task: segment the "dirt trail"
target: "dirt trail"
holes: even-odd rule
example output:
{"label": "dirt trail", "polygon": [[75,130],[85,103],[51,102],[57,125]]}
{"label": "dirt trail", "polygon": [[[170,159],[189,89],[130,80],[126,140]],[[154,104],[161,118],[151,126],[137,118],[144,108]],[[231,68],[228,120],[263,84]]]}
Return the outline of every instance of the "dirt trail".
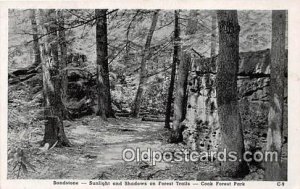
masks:
{"label": "dirt trail", "polygon": [[[158,137],[154,137],[159,135],[158,131],[163,129],[163,123],[151,122],[143,122],[137,119],[122,118],[116,119],[111,119],[107,122],[103,122],[97,117],[86,117],[86,118],[67,123],[66,126],[66,133],[73,146],[68,148],[52,148],[47,154],[44,161],[47,161],[38,173],[33,173],[28,177],[41,178],[54,178],[91,179],[95,177],[99,172],[103,171],[109,167],[124,162],[122,159],[122,149],[129,148],[135,149],[139,147],[142,152],[148,148],[152,150],[161,150],[162,142]],[[165,163],[158,163],[156,167],[161,168],[169,166]]]}
{"label": "dirt trail", "polygon": [[[153,151],[165,151],[174,152],[174,150],[181,150],[186,149],[186,145],[176,144],[170,144],[165,142],[167,131],[163,129],[163,123],[153,122],[145,122],[138,119],[123,118],[115,119],[110,119],[106,122],[101,121],[97,116],[91,116],[81,119],[64,123],[66,134],[73,146],[61,148],[56,147],[49,150],[43,151],[37,141],[42,141],[44,129],[41,126],[38,131],[32,132],[32,138],[29,147],[25,153],[29,162],[35,166],[35,170],[30,170],[25,174],[20,174],[20,179],[77,179],[81,180],[100,179],[111,179],[115,180],[124,179],[147,180],[151,179],[158,180],[199,180],[203,179],[209,180],[215,178],[218,170],[213,162],[174,162],[170,163],[164,162],[157,162],[156,166],[151,166],[151,162],[131,162],[127,163],[122,160],[122,153],[125,148],[129,148],[134,149],[139,148],[140,152],[145,151],[149,148]],[[17,178],[11,169],[8,174],[9,179]],[[259,176],[253,180],[262,180]],[[11,138],[17,138],[12,135]]]}

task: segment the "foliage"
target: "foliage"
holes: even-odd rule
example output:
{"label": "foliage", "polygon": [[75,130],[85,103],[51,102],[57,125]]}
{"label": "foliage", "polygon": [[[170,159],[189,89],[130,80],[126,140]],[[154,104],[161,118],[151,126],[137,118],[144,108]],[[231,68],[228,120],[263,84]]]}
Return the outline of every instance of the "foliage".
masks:
{"label": "foliage", "polygon": [[9,164],[12,163],[13,170],[11,171],[16,171],[12,173],[15,174],[17,179],[20,177],[21,172],[26,175],[28,173],[28,169],[30,169],[34,171],[36,171],[35,168],[35,166],[29,162],[27,157],[25,156],[24,151],[23,149],[18,148],[16,149],[10,150],[8,154],[8,162]]}
{"label": "foliage", "polygon": [[[127,110],[134,98],[136,87],[138,83],[138,73],[140,61],[140,56],[144,45],[152,14],[150,10],[109,10],[108,21],[109,63],[113,100]],[[147,62],[147,70],[150,77],[147,82],[150,87],[146,89],[146,93],[142,108],[151,105],[153,109],[161,111],[164,102],[166,86],[170,77],[166,77],[164,83],[160,85],[155,84],[161,77],[160,72],[166,76],[168,75],[172,60],[174,16],[173,11],[159,11],[159,17],[158,24],[154,34],[151,46],[152,54]],[[86,67],[85,68],[93,74],[95,74],[96,58],[94,10],[64,10],[64,15],[67,29],[66,33],[68,44],[68,54],[83,54],[87,56]],[[29,65],[33,62],[33,53],[27,53],[32,49],[30,41],[33,39],[30,34],[31,30],[27,10],[11,10],[9,13],[9,58],[9,70],[11,70]],[[214,12],[206,10],[194,10],[192,18],[190,11],[184,10],[180,10],[180,21],[182,45],[189,48],[192,48],[204,56],[209,56],[210,52],[211,14]],[[270,47],[270,11],[239,11],[239,23],[241,27],[240,42],[240,51],[259,50]],[[186,29],[190,18],[196,21],[196,33],[191,35],[186,35]],[[159,99],[157,103],[148,103],[156,101],[153,98],[158,95],[156,99]],[[43,22],[37,18],[38,25]],[[43,33],[40,26],[39,31]]]}

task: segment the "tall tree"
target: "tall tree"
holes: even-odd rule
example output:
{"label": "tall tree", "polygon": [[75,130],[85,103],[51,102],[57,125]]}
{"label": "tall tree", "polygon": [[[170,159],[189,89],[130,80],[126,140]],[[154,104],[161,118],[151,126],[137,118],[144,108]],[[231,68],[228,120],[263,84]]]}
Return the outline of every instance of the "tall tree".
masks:
{"label": "tall tree", "polygon": [[244,145],[243,133],[242,128],[238,105],[237,84],[237,77],[239,58],[239,34],[240,28],[238,23],[237,10],[221,10],[217,12],[219,35],[219,55],[217,65],[216,88],[219,121],[221,129],[221,137],[220,150],[227,153],[232,152],[236,152],[237,161],[228,161],[221,162],[220,173],[224,176],[228,176],[233,177],[242,176],[248,173],[248,168],[246,162],[243,161]]}
{"label": "tall tree", "polygon": [[[185,34],[189,37],[187,38],[193,38],[196,33],[198,28],[197,11],[198,10],[190,10],[189,17],[187,25]],[[182,108],[182,116],[181,120],[184,120],[186,116],[187,110],[188,95],[186,92],[183,100]],[[194,49],[192,50],[195,52],[197,52]],[[201,56],[203,56],[198,53],[197,54]],[[184,86],[184,88],[187,88],[187,86]]]}
{"label": "tall tree", "polygon": [[170,128],[171,106],[172,108],[173,95],[175,80],[176,68],[176,64],[179,64],[179,59],[180,41],[180,35],[179,16],[179,10],[175,10],[174,13],[175,20],[174,23],[174,43],[173,60],[171,72],[170,84],[168,92],[168,96],[166,109],[165,120],[165,128]]}
{"label": "tall tree", "polygon": [[109,79],[108,56],[108,49],[107,44],[108,46],[107,37],[107,9],[96,9],[95,11],[96,23],[96,42],[97,64],[97,71],[98,105],[98,110],[97,114],[103,118],[104,120],[108,117],[114,117],[114,114],[112,108],[111,102],[110,85]]}
{"label": "tall tree", "polygon": [[182,132],[183,130],[181,123],[184,119],[184,109],[186,104],[185,102],[187,86],[187,82],[189,70],[191,62],[191,57],[187,52],[183,52],[181,59],[179,63],[177,80],[176,87],[176,95],[174,103],[174,117],[172,131],[170,138],[170,142],[175,143],[182,142],[183,140]]}
{"label": "tall tree", "polygon": [[214,80],[211,76],[211,70],[212,72],[216,71],[214,70],[216,66],[216,57],[217,37],[217,16],[216,11],[212,11],[211,20],[211,42],[210,61],[210,65],[208,69],[209,70],[205,70],[205,72],[208,72],[204,74],[205,83],[205,87],[207,91],[207,93],[205,103],[205,109],[209,109],[211,111],[205,111],[206,113],[206,120],[204,121],[208,121],[213,114],[212,114],[214,107],[213,109],[211,104],[213,104],[215,103],[213,99],[212,101],[212,93],[214,89],[213,85],[214,81]]}
{"label": "tall tree", "polygon": [[275,181],[282,180],[284,179],[282,173],[283,173],[281,161],[282,145],[283,116],[284,106],[284,81],[285,59],[285,41],[286,19],[286,11],[282,10],[272,10],[272,36],[271,51],[270,80],[270,103],[268,119],[268,125],[269,123],[267,138],[267,145],[266,150],[269,151],[276,152],[277,161],[270,161],[270,160],[266,162],[266,169],[265,178],[266,180]]}
{"label": "tall tree", "polygon": [[43,85],[43,91],[45,102],[45,118],[46,122],[45,127],[45,133],[43,143],[47,143],[51,146],[56,143],[59,146],[70,146],[70,143],[65,134],[64,129],[63,122],[64,112],[64,108],[61,97],[61,80],[60,67],[58,59],[58,46],[57,39],[58,41],[57,30],[58,30],[56,17],[56,13],[55,9],[50,9],[46,10],[41,10],[42,15],[44,21],[43,26],[47,34],[47,38],[41,46],[42,58]]}
{"label": "tall tree", "polygon": [[34,61],[34,66],[36,66],[40,65],[41,61],[41,56],[39,44],[38,30],[37,26],[36,17],[36,13],[35,9],[30,9],[30,17],[32,30],[33,42]]}
{"label": "tall tree", "polygon": [[138,117],[139,115],[141,103],[145,85],[147,72],[146,71],[146,62],[150,55],[150,48],[151,42],[156,26],[157,23],[159,10],[155,10],[153,14],[152,21],[146,40],[146,41],[141,57],[140,71],[139,78],[139,83],[138,88],[133,105],[132,110],[132,116],[134,117]]}
{"label": "tall tree", "polygon": [[65,32],[64,27],[64,15],[63,10],[57,10],[58,26],[58,37],[59,37],[58,41],[60,49],[60,68],[62,71],[62,79],[61,83],[62,87],[61,86],[62,92],[62,98],[63,102],[66,102],[67,90],[68,81],[67,74],[68,74],[66,69],[65,69],[67,65],[67,45]]}

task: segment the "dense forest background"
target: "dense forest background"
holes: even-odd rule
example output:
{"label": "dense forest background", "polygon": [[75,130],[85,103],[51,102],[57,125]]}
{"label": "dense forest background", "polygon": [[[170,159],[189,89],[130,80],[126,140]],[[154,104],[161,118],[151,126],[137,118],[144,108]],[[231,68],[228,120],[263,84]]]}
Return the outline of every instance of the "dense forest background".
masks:
{"label": "dense forest background", "polygon": [[[121,109],[125,109],[130,110],[137,88],[139,72],[138,71],[141,54],[146,38],[147,32],[151,19],[151,11],[141,11],[138,15],[136,10],[119,10],[108,15],[108,43],[110,76],[112,100],[114,105],[119,105]],[[174,20],[172,11],[160,11],[158,21],[151,43],[154,52],[151,56],[147,63],[147,71],[149,75],[147,83],[149,87],[146,92],[142,107],[148,107],[154,111],[163,113],[166,102],[167,87],[170,79],[170,72],[172,52],[173,24]],[[67,18],[65,22],[72,28],[66,31],[66,35],[68,43],[68,54],[73,54],[78,56],[83,55],[86,57],[80,66],[87,70],[93,75],[95,75],[96,62],[95,21],[93,18],[93,10],[68,10],[64,13]],[[11,10],[9,16],[9,72],[16,69],[28,67],[34,60],[32,37],[29,16],[29,11]],[[240,52],[252,51],[256,51],[270,48],[271,16],[270,11],[239,11],[238,14],[241,28],[240,37]],[[183,45],[192,47],[203,56],[210,57],[211,15],[213,11],[193,11],[193,13],[184,10],[180,12],[181,37]],[[186,34],[188,23],[191,18],[191,13],[194,21],[192,26],[196,32],[192,35]],[[126,86],[121,84],[126,82]]]}

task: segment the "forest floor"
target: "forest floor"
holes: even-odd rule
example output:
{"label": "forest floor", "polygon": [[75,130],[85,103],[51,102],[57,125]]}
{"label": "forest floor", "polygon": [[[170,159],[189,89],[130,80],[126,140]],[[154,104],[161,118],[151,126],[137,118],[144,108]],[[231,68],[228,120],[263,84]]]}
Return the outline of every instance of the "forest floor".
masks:
{"label": "forest floor", "polygon": [[[26,179],[108,179],[116,180],[121,179],[152,180],[221,180],[232,180],[232,178],[222,178],[217,176],[218,171],[213,162],[159,162],[154,166],[149,162],[126,162],[122,160],[122,153],[125,148],[129,148],[134,149],[139,148],[141,152],[151,148],[151,151],[169,151],[182,150],[187,147],[182,144],[170,144],[165,141],[170,131],[163,129],[163,123],[159,122],[146,122],[139,119],[123,118],[110,119],[107,121],[102,121],[98,116],[89,116],[77,120],[64,122],[66,134],[73,146],[69,147],[65,147],[61,148],[57,147],[47,150],[40,146],[40,142],[43,138],[43,126],[32,128],[27,128],[30,137],[25,140],[21,140],[26,134],[15,131],[9,132],[8,139],[9,149],[11,144],[18,144],[23,143],[24,156],[33,168],[28,167],[24,170],[17,166],[14,170],[11,162],[8,167],[8,178],[13,179],[17,178]],[[253,180],[261,180],[263,172],[257,173],[247,178]]]}
{"label": "forest floor", "polygon": [[[203,163],[176,163],[159,162],[154,166],[149,162],[126,162],[122,160],[122,155],[123,149],[128,148],[134,149],[139,148],[141,152],[151,148],[151,151],[175,151],[175,149],[183,149],[185,145],[177,144],[168,144],[166,141],[167,130],[163,129],[163,123],[155,122],[146,122],[139,119],[124,118],[110,119],[106,122],[95,116],[89,116],[84,118],[72,121],[65,121],[65,132],[73,146],[69,147],[59,148],[56,147],[49,150],[43,149],[40,145],[43,135],[43,128],[31,130],[30,139],[24,149],[25,156],[28,162],[34,166],[34,170],[27,167],[26,175],[21,169],[19,174],[19,178],[42,179],[134,179],[141,179],[145,180],[154,179],[173,179],[196,180],[197,174],[201,169],[215,171],[213,164]],[[18,143],[20,139],[18,132],[10,132],[9,137],[9,143]],[[12,166],[8,166],[8,178],[15,178],[19,169],[12,170]]]}

